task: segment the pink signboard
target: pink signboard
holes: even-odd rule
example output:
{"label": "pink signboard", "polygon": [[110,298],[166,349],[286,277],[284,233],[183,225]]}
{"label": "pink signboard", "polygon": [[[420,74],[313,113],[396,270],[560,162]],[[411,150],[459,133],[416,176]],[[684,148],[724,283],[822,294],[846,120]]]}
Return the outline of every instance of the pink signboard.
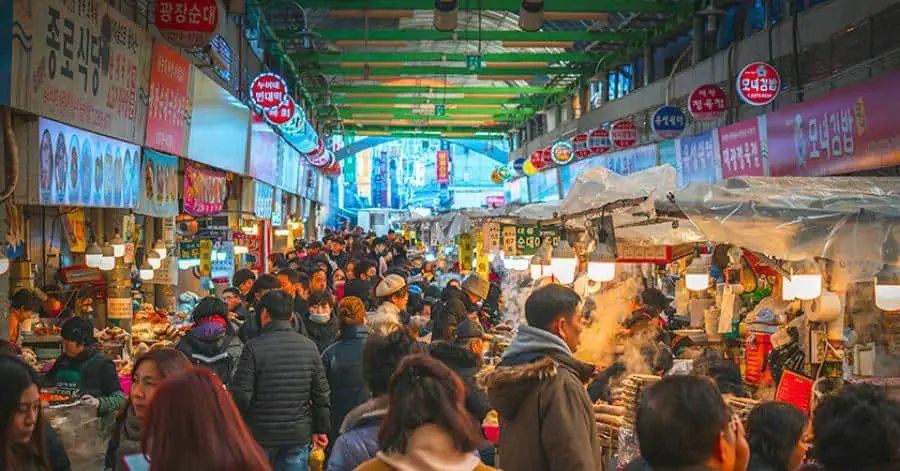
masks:
{"label": "pink signboard", "polygon": [[224,209],[224,203],[228,196],[227,178],[225,173],[198,167],[188,162],[185,167],[184,212],[191,215],[197,216],[217,214]]}
{"label": "pink signboard", "polygon": [[794,106],[766,116],[770,176],[796,175],[805,176],[835,175],[900,164],[900,128],[896,124],[896,114],[900,106],[900,91],[896,86],[900,73],[893,73],[858,85],[837,91],[827,96]]}
{"label": "pink signboard", "polygon": [[719,145],[719,155],[721,160],[722,178],[728,178],[740,176],[765,176],[767,167],[767,156],[768,152],[765,146],[765,117],[743,121],[718,129],[717,134]]}

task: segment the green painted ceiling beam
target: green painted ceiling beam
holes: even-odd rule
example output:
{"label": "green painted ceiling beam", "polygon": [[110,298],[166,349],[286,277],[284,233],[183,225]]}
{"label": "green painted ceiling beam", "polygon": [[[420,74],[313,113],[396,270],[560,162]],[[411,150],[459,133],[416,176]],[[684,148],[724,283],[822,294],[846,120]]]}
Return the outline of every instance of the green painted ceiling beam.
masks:
{"label": "green painted ceiling beam", "polygon": [[[532,116],[537,110],[526,108],[447,108],[444,113],[449,116],[456,115],[467,115],[477,114],[492,115],[495,117],[504,117],[508,118]],[[399,115],[404,114],[414,114],[411,108],[404,108],[381,107],[377,108],[346,108],[340,109],[341,114],[395,114]],[[334,108],[318,108],[320,114],[327,114]],[[428,112],[422,116],[431,116]]]}
{"label": "green painted ceiling beam", "polygon": [[[668,13],[676,11],[686,2],[675,1],[641,0],[554,0],[545,2],[545,11],[552,12],[605,12]],[[380,10],[434,10],[434,0],[304,0],[302,3],[305,8],[321,8],[333,10],[359,10],[363,9]],[[478,4],[482,10],[519,12],[522,0],[480,0]],[[473,8],[476,3],[472,2]],[[268,0],[273,2],[277,0]]]}
{"label": "green painted ceiling beam", "polygon": [[352,93],[396,93],[401,94],[424,93],[432,93],[469,94],[473,95],[482,94],[495,94],[512,93],[526,95],[534,94],[539,95],[562,93],[566,92],[565,88],[560,87],[548,88],[532,86],[518,87],[501,86],[495,87],[475,87],[457,86],[441,87],[419,86],[362,85],[364,86],[331,86],[330,91],[337,94]]}
{"label": "green painted ceiling beam", "polygon": [[[389,137],[402,138],[437,138],[441,137],[439,133],[436,133],[432,135],[406,131],[389,131]],[[468,140],[478,140],[495,141],[505,139],[505,135],[477,135],[473,134],[464,138]],[[365,130],[361,130],[358,132],[352,132],[346,129],[345,134],[351,136],[366,136],[370,135]],[[381,137],[381,132],[376,136]],[[336,133],[341,131],[335,130]]]}
{"label": "green painted ceiling beam", "polygon": [[[380,30],[350,29],[324,29],[318,32],[323,40],[336,41],[340,40],[371,41],[383,40],[390,41],[446,41],[465,40],[474,41],[478,40],[491,41],[627,41],[640,40],[644,38],[644,34],[639,32],[612,32],[575,30],[571,31],[548,31],[528,32],[520,30],[493,31],[487,30],[480,32],[476,30],[448,32],[444,32],[431,29],[398,30],[388,29]],[[293,37],[296,30],[288,29],[283,29],[275,32],[283,39]]]}
{"label": "green painted ceiling beam", "polygon": [[416,121],[417,120],[436,120],[459,121],[473,121],[477,120],[488,121],[490,120],[507,122],[516,121],[518,117],[514,115],[498,115],[491,118],[475,118],[462,115],[452,115],[438,116],[431,114],[418,114],[414,113],[400,114],[391,114],[391,117],[386,117],[382,118],[376,117],[372,117],[370,113],[340,113],[340,119],[361,120],[374,120],[385,119],[408,120]]}
{"label": "green painted ceiling beam", "polygon": [[[577,75],[581,74],[581,69],[569,67],[511,68],[471,70],[465,67],[421,66],[411,66],[407,67],[397,67],[369,68],[368,76],[392,76],[403,75],[407,76],[424,75],[432,76],[451,75],[522,76],[527,75],[531,76],[540,75]],[[333,66],[326,66],[321,69],[322,73],[328,75],[363,76],[365,71],[358,67],[348,68]]]}
{"label": "green painted ceiling beam", "polygon": [[481,98],[477,97],[469,98],[449,98],[440,97],[436,98],[414,97],[361,97],[333,96],[332,101],[337,104],[468,104],[489,105],[518,104],[538,106],[542,105],[544,101],[527,98]]}
{"label": "green painted ceiling beam", "polygon": [[381,125],[366,125],[360,126],[352,125],[348,125],[344,127],[348,131],[355,129],[358,134],[364,131],[405,131],[409,132],[426,131],[456,132],[485,133],[505,133],[505,128],[497,127],[450,126],[415,126],[391,125],[387,126]]}
{"label": "green painted ceiling beam", "polygon": [[[342,53],[294,54],[292,57],[299,62],[337,63],[342,62],[423,62],[428,61],[435,62],[440,61],[465,62],[467,54],[461,53],[417,52],[346,52]],[[595,62],[603,55],[577,52],[553,53],[534,53],[512,52],[510,53],[490,53],[482,54],[482,60],[487,63],[496,62],[560,62],[564,61],[583,62]]]}

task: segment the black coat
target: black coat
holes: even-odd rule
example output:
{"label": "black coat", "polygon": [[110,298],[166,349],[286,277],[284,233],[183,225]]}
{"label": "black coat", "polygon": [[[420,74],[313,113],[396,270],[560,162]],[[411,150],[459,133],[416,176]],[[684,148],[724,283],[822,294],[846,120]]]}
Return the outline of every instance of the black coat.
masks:
{"label": "black coat", "polygon": [[363,372],[363,352],[368,336],[368,328],[364,325],[344,327],[337,341],[323,351],[322,358],[331,391],[331,428],[332,436],[336,437],[344,418],[352,409],[365,402],[370,398],[370,394],[366,387]]}
{"label": "black coat", "polygon": [[479,356],[466,348],[447,342],[436,342],[429,345],[429,353],[459,375],[465,387],[465,404],[468,411],[478,423],[482,422],[487,414],[491,409],[486,392],[477,387],[475,383],[475,376],[480,369],[481,361]]}
{"label": "black coat", "polygon": [[443,290],[441,302],[436,310],[433,307],[432,318],[434,329],[433,327],[432,339],[450,341],[454,338],[457,325],[467,319],[470,312],[474,312],[475,308],[468,297],[462,290],[452,287],[448,287]]}
{"label": "black coat", "polygon": [[363,300],[367,310],[371,311],[375,309],[375,300],[373,299],[372,292],[374,285],[373,280],[366,280],[366,281],[356,278],[346,283],[344,289],[344,297],[354,296]]}
{"label": "black coat", "polygon": [[322,324],[314,322],[310,319],[308,311],[302,318],[303,330],[301,333],[311,339],[315,343],[320,354],[336,340],[339,332],[339,320],[333,312],[328,322]]}
{"label": "black coat", "polygon": [[321,359],[314,342],[296,332],[287,321],[275,321],[261,329],[260,335],[251,339],[245,344],[231,388],[235,401],[251,431],[259,444],[264,447],[304,446],[310,443],[312,434],[328,434],[330,423],[329,387]]}
{"label": "black coat", "polygon": [[231,332],[224,332],[205,337],[199,336],[192,328],[179,343],[176,348],[184,353],[187,358],[195,365],[203,367],[215,373],[226,385],[230,384],[238,363],[243,345],[239,338]]}

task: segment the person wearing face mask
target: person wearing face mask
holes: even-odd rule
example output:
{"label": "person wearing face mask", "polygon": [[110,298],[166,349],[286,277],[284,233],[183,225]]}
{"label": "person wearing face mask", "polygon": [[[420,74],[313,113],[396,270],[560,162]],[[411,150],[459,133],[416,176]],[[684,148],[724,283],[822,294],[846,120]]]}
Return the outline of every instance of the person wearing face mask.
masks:
{"label": "person wearing face mask", "polygon": [[505,352],[499,365],[495,369],[479,373],[477,383],[487,390],[489,403],[498,411],[500,419],[500,451],[504,469],[524,471],[602,470],[601,449],[596,435],[593,407],[584,384],[593,376],[595,368],[576,359],[573,354],[577,350],[584,325],[580,307],[581,298],[573,289],[557,284],[550,284],[532,292],[525,304],[525,315],[528,325],[521,325],[515,338]]}
{"label": "person wearing face mask", "polygon": [[159,384],[167,377],[191,368],[192,364],[182,352],[168,347],[152,351],[138,358],[134,366],[132,376],[133,381],[128,401],[118,417],[106,451],[105,466],[106,470],[115,471],[128,471],[124,463],[125,457],[142,453],[140,440],[143,423],[148,415],[151,401]]}
{"label": "person wearing face mask", "polygon": [[333,308],[331,296],[325,291],[316,291],[310,294],[308,312],[302,320],[305,327],[306,335],[315,342],[319,352],[322,352],[336,340],[339,328],[339,319],[332,315]]}
{"label": "person wearing face mask", "polygon": [[388,332],[394,327],[402,325],[401,314],[406,309],[409,298],[409,293],[408,286],[405,279],[399,275],[391,274],[383,278],[376,284],[374,289],[376,298],[379,300],[379,305],[375,312],[369,319],[370,332],[381,333]]}
{"label": "person wearing face mask", "polygon": [[341,330],[337,340],[323,351],[322,358],[331,391],[331,441],[337,438],[337,433],[347,413],[370,398],[363,374],[363,352],[368,336],[365,307],[364,303],[357,297],[345,297],[338,306],[338,316]]}

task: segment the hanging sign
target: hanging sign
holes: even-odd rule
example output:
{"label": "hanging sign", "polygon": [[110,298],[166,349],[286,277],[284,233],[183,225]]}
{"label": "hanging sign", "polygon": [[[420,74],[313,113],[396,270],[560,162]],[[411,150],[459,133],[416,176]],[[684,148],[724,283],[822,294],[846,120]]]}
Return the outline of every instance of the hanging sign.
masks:
{"label": "hanging sign", "polygon": [[542,150],[537,150],[531,154],[529,160],[533,167],[538,170],[542,169],[546,164],[544,163]]}
{"label": "hanging sign", "polygon": [[501,235],[500,223],[485,223],[482,227],[482,233],[483,239],[481,243],[482,247],[482,250],[486,255],[494,251],[500,250],[501,245],[500,241]]}
{"label": "hanging sign", "polygon": [[755,117],[718,129],[717,132],[722,174],[723,179],[740,176],[767,176],[768,152],[766,148],[765,129],[765,117]]}
{"label": "hanging sign", "polygon": [[738,75],[736,81],[736,88],[741,99],[746,103],[753,106],[763,106],[772,102],[777,96],[781,87],[781,78],[774,66],[764,62],[755,62],[745,66]]}
{"label": "hanging sign", "polygon": [[682,137],[678,139],[677,153],[678,167],[678,187],[686,186],[692,181],[700,181],[714,183],[721,179],[720,162],[715,148],[716,142],[712,131],[699,135]]}
{"label": "hanging sign", "polygon": [[177,156],[185,156],[185,147],[186,137],[189,133],[189,122],[185,119],[191,112],[191,100],[190,79],[192,70],[190,62],[184,57],[160,42],[154,42],[150,78],[150,91],[145,146]]}
{"label": "hanging sign", "polygon": [[471,234],[461,234],[458,239],[459,249],[459,270],[460,274],[467,274],[472,271],[473,266],[472,266],[474,255],[474,248],[473,239]]}
{"label": "hanging sign", "polygon": [[490,208],[495,208],[504,206],[506,203],[505,195],[489,195],[485,197],[485,204]]}
{"label": "hanging sign", "polygon": [[217,0],[156,0],[155,24],[164,38],[173,45],[188,49],[193,49],[205,47],[211,42],[218,28],[220,17],[220,6]]}
{"label": "hanging sign", "polygon": [[272,217],[273,212],[274,188],[269,185],[255,180],[255,189],[254,212],[255,216],[262,219],[268,219]]}
{"label": "hanging sign", "polygon": [[552,146],[551,153],[551,157],[552,161],[559,165],[565,165],[571,162],[575,157],[575,152],[574,147],[568,140],[564,140],[558,142]]}
{"label": "hanging sign", "polygon": [[580,134],[575,136],[572,140],[575,156],[577,158],[582,158],[586,157],[590,155],[590,151],[588,147],[588,134]]}
{"label": "hanging sign", "polygon": [[514,225],[503,224],[501,227],[501,249],[505,255],[510,256],[517,255],[516,244],[516,226]]}
{"label": "hanging sign", "polygon": [[500,177],[498,169],[494,169],[491,174],[491,181],[496,184],[500,184],[504,183],[504,180]]}
{"label": "hanging sign", "polygon": [[85,219],[85,212],[81,207],[64,212],[62,219],[62,223],[69,247],[70,251],[74,253],[81,253],[85,251],[87,246]]}
{"label": "hanging sign", "polygon": [[714,120],[720,118],[726,112],[727,98],[725,93],[719,85],[707,84],[695,88],[689,97],[688,104],[688,110],[693,117],[698,120]]}
{"label": "hanging sign", "polygon": [[610,140],[610,135],[609,131],[603,128],[598,128],[591,131],[588,135],[588,148],[590,155],[599,155],[608,152],[611,148],[612,144]]}
{"label": "hanging sign", "polygon": [[529,226],[516,226],[515,240],[516,254],[523,256],[531,256],[535,254],[537,249],[541,244],[541,233],[540,228]]}
{"label": "hanging sign", "polygon": [[676,138],[684,132],[686,124],[686,120],[685,115],[679,107],[670,105],[665,105],[656,110],[653,115],[651,123],[652,129],[656,135],[664,139],[671,139]]}
{"label": "hanging sign", "polygon": [[288,95],[286,100],[276,108],[264,111],[263,115],[267,122],[277,126],[283,125],[293,119],[297,111],[295,100],[289,95]]}
{"label": "hanging sign", "polygon": [[210,276],[215,283],[230,283],[231,278],[235,270],[234,242],[230,241],[216,241],[212,247]]}
{"label": "hanging sign", "polygon": [[637,129],[634,123],[630,120],[621,120],[615,122],[611,125],[609,134],[612,144],[621,149],[624,149],[635,145],[637,141]]}
{"label": "hanging sign", "polygon": [[257,108],[263,111],[276,110],[288,99],[288,89],[285,80],[279,75],[267,72],[256,76],[252,82],[250,88],[250,98],[253,105]]}
{"label": "hanging sign", "polygon": [[523,173],[523,168],[526,160],[522,158],[518,159],[517,159],[512,162],[512,166],[514,171],[517,175],[522,175]]}
{"label": "hanging sign", "polygon": [[553,159],[552,146],[549,146],[541,150],[541,159],[544,166],[552,165]]}
{"label": "hanging sign", "polygon": [[137,212],[143,214],[155,217],[173,217],[178,215],[178,158],[169,156],[145,149],[140,178],[142,183],[138,203]]}
{"label": "hanging sign", "polygon": [[106,299],[106,306],[107,310],[106,314],[108,319],[123,320],[131,319],[133,312],[133,301],[131,297],[123,298],[113,298],[111,297]]}
{"label": "hanging sign", "polygon": [[507,166],[504,165],[497,168],[497,172],[498,176],[501,180],[505,182],[511,178],[511,175],[509,170]]}
{"label": "hanging sign", "polygon": [[226,174],[222,172],[200,168],[191,163],[187,163],[185,167],[184,206],[184,212],[191,215],[197,216],[217,214],[224,209],[224,203],[228,195],[227,181]]}
{"label": "hanging sign", "polygon": [[784,370],[776,391],[775,401],[785,402],[789,403],[799,408],[807,414],[811,413],[811,399],[813,394],[814,380],[810,378],[789,370]]}
{"label": "hanging sign", "polygon": [[39,159],[39,203],[48,205],[134,208],[138,200],[140,153],[140,147],[64,125],[48,119],[40,118],[38,127],[40,136]]}
{"label": "hanging sign", "polygon": [[200,259],[200,240],[194,240],[192,241],[183,241],[178,243],[178,258],[181,260],[190,260],[192,261]]}
{"label": "hanging sign", "polygon": [[[436,180],[438,184],[445,184],[449,183],[450,169],[449,150],[439,150],[436,154]],[[498,183],[502,183],[502,179],[501,181]]]}
{"label": "hanging sign", "polygon": [[535,175],[538,171],[539,170],[535,166],[530,159],[526,160],[524,165],[523,166],[523,174],[526,176],[531,176]]}
{"label": "hanging sign", "polygon": [[199,240],[199,256],[200,262],[198,272],[201,277],[205,276],[207,277],[211,275],[212,258],[213,254],[212,249],[212,241],[208,239]]}
{"label": "hanging sign", "polygon": [[330,164],[331,153],[327,150],[325,145],[321,138],[317,138],[316,143],[316,147],[310,152],[306,153],[306,158],[309,163],[316,167],[324,167]]}

